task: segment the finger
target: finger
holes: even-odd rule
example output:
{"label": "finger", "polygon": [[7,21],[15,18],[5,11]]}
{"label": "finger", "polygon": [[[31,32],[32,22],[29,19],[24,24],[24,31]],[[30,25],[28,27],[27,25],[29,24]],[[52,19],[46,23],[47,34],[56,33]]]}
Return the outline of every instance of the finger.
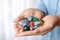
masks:
{"label": "finger", "polygon": [[18,23],[15,23],[14,25],[14,29],[18,28]]}
{"label": "finger", "polygon": [[17,23],[18,24],[14,24],[15,33],[16,32],[22,32],[23,30],[22,31],[23,27],[21,26]]}
{"label": "finger", "polygon": [[25,30],[23,29],[19,29],[19,33],[23,32]]}
{"label": "finger", "polygon": [[19,33],[24,31],[24,27],[20,25],[19,26]]}
{"label": "finger", "polygon": [[46,32],[43,32],[39,33],[36,34],[40,35],[46,35],[48,33]]}
{"label": "finger", "polygon": [[47,30],[49,31],[43,31],[45,32],[36,33],[39,35],[45,35],[52,30]]}
{"label": "finger", "polygon": [[45,31],[46,29],[47,28],[41,26],[34,30],[36,33],[40,33]]}
{"label": "finger", "polygon": [[35,9],[35,13],[34,16],[38,18],[40,20],[44,17],[44,13],[41,11],[37,9],[36,11]]}
{"label": "finger", "polygon": [[23,20],[21,19],[25,16],[22,14],[20,14],[15,20],[14,18],[14,22],[17,23],[21,20]]}
{"label": "finger", "polygon": [[24,31],[26,32],[22,32],[15,35],[19,37],[24,36],[28,36],[35,35],[37,34],[33,31]]}
{"label": "finger", "polygon": [[35,9],[31,8],[29,9],[27,9],[23,12],[25,13],[24,17],[27,18],[30,16],[34,16],[35,12],[34,14],[35,10],[34,12]]}
{"label": "finger", "polygon": [[16,32],[18,32],[19,28],[18,27],[18,23],[14,24],[15,33]]}

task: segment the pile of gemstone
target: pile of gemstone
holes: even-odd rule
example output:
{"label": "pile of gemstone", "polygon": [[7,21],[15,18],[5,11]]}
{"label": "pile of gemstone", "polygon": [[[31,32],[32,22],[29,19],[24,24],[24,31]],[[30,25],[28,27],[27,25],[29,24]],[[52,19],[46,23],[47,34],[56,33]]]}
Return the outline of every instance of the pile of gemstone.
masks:
{"label": "pile of gemstone", "polygon": [[24,31],[33,30],[39,27],[40,26],[42,26],[44,22],[43,20],[39,20],[38,18],[31,16],[27,17],[29,18],[23,18],[19,23],[22,27],[23,25]]}

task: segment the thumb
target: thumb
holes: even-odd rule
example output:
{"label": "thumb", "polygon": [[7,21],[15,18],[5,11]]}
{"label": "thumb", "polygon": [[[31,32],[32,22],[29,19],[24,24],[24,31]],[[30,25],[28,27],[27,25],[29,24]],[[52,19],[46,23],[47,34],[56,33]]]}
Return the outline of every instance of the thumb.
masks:
{"label": "thumb", "polygon": [[20,14],[18,17],[13,20],[16,24],[17,23],[24,18],[23,14]]}

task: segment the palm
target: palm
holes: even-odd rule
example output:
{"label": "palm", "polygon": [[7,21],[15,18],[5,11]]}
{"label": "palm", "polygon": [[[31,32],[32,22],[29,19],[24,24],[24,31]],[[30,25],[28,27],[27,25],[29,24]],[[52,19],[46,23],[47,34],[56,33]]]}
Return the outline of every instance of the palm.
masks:
{"label": "palm", "polygon": [[57,24],[58,19],[57,18],[57,17],[49,15],[45,17],[41,20],[44,20],[44,24],[45,25],[41,26],[35,30],[37,33],[42,34],[42,35],[47,33],[53,30]]}

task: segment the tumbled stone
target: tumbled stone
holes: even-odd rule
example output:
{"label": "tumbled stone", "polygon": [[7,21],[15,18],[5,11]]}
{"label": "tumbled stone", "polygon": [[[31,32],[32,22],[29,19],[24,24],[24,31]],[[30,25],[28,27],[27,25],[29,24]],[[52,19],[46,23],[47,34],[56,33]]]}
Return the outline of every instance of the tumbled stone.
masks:
{"label": "tumbled stone", "polygon": [[39,26],[40,24],[40,22],[39,21],[35,21],[34,24],[35,26]]}
{"label": "tumbled stone", "polygon": [[39,19],[37,18],[33,18],[33,21],[39,21]]}
{"label": "tumbled stone", "polygon": [[29,24],[29,20],[27,18],[23,18],[19,23],[21,25],[23,25],[25,22],[25,24]]}
{"label": "tumbled stone", "polygon": [[32,21],[34,17],[33,16],[29,16],[28,19],[30,21]]}
{"label": "tumbled stone", "polygon": [[29,27],[33,27],[34,26],[34,22],[32,20],[29,25]]}

